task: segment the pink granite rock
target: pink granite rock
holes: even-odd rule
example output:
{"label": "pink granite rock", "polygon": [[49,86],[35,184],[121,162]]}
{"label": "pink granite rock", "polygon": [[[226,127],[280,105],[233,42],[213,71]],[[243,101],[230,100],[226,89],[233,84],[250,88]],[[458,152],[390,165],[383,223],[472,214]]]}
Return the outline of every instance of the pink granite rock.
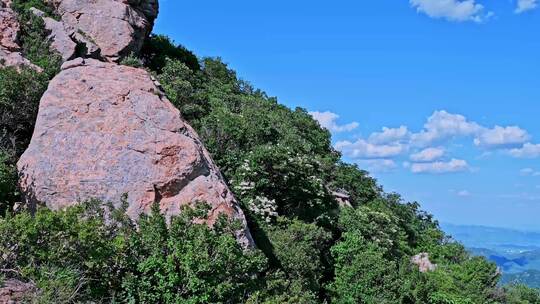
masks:
{"label": "pink granite rock", "polygon": [[63,22],[52,19],[54,18],[46,17],[46,13],[35,8],[31,8],[30,11],[35,15],[43,19],[45,28],[49,33],[47,38],[50,42],[50,48],[55,51],[59,53],[64,61],[67,61],[74,58],[77,54],[77,44],[72,37],[73,33],[67,30],[64,25]]}
{"label": "pink granite rock", "polygon": [[9,6],[11,4],[6,0],[0,0],[0,47],[4,48],[10,51],[16,51],[20,50],[19,46],[17,42],[18,38],[19,26],[16,16]]}
{"label": "pink granite rock", "polygon": [[25,298],[37,290],[34,285],[16,280],[6,280],[0,288],[0,304],[5,304],[26,303]]}
{"label": "pink granite rock", "polygon": [[56,12],[60,15],[66,31],[73,33],[73,38],[79,42],[85,44],[89,50],[96,46],[99,50],[101,58],[111,61],[117,61],[130,53],[139,51],[145,39],[152,29],[154,20],[158,12],[158,5],[157,0],[95,0],[91,1],[83,0],[48,0],[49,3],[55,7]]}
{"label": "pink granite rock", "polygon": [[0,67],[14,67],[19,68],[26,66],[33,68],[41,72],[41,69],[33,64],[20,53],[21,49],[18,43],[18,36],[20,28],[16,14],[10,7],[11,1],[5,0],[0,0]]}
{"label": "pink granite rock", "polygon": [[159,202],[161,210],[168,216],[178,214],[183,205],[201,201],[210,203],[209,225],[222,213],[241,221],[244,227],[237,236],[244,246],[253,245],[243,213],[214,163],[193,129],[183,121],[179,112],[165,97],[145,70],[87,59],[78,58],[63,65],[62,72],[53,79],[41,101],[35,131],[29,147],[18,163],[21,187],[29,206],[41,203],[56,210],[93,198],[104,201],[119,202],[122,195],[127,192],[129,205],[128,214],[135,219],[142,213],[148,212],[154,202]]}

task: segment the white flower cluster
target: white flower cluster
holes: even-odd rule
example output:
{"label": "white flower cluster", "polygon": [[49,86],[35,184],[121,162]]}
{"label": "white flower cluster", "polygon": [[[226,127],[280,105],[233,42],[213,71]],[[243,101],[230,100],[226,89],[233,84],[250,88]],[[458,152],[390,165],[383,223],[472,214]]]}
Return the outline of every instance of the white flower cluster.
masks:
{"label": "white flower cluster", "polygon": [[248,203],[249,209],[256,214],[262,217],[266,222],[270,222],[278,216],[276,200],[271,200],[265,197],[257,196],[256,198],[252,199]]}

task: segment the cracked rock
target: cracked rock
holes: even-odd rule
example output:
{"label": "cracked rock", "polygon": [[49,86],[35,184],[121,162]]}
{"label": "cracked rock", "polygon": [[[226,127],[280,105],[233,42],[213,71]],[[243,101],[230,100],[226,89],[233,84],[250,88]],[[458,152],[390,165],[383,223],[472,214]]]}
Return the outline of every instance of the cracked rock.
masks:
{"label": "cracked rock", "polygon": [[158,5],[157,0],[96,0],[92,1],[74,0],[48,0],[59,15],[66,31],[73,33],[72,37],[86,48],[88,53],[95,57],[96,54],[107,61],[116,62],[130,53],[136,53],[140,50],[145,39],[151,31],[158,12]]}
{"label": "cracked rock", "polygon": [[6,67],[4,66],[20,68],[26,66],[33,68],[38,71],[42,69],[33,64],[20,53],[21,49],[18,43],[18,37],[20,29],[16,14],[14,12],[10,7],[11,2],[7,0],[0,0],[0,67]]}
{"label": "cracked rock", "polygon": [[27,204],[32,208],[41,203],[52,209],[56,210],[94,198],[107,202],[119,202],[123,194],[128,194],[128,215],[135,220],[142,213],[148,212],[154,202],[158,202],[163,213],[170,216],[179,214],[182,206],[200,201],[208,203],[211,207],[208,224],[213,224],[219,214],[223,213],[241,222],[244,228],[238,233],[238,238],[245,247],[253,246],[243,213],[214,163],[193,129],[183,121],[179,112],[167,99],[163,97],[150,76],[145,70],[87,59],[78,58],[63,65],[62,72],[53,79],[41,101],[35,131],[29,147],[18,163],[20,183]]}

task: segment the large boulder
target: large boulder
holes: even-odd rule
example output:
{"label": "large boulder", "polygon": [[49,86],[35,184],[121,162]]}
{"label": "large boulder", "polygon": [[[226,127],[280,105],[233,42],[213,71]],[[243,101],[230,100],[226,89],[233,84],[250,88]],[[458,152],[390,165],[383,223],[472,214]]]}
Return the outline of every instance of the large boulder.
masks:
{"label": "large boulder", "polygon": [[[85,0],[47,0],[55,9],[56,13],[60,15],[65,31],[79,44],[87,48],[95,57],[99,57],[108,61],[117,61],[131,53],[136,53],[140,50],[145,39],[152,29],[154,21],[158,13],[158,0],[95,0],[91,1]],[[100,54],[95,54],[96,47]]]}
{"label": "large boulder", "polygon": [[142,213],[148,212],[154,202],[158,202],[163,213],[169,216],[179,214],[182,206],[200,201],[209,203],[211,207],[208,224],[213,224],[219,214],[224,214],[241,222],[244,228],[238,234],[239,239],[245,247],[253,244],[243,213],[214,163],[195,132],[181,117],[180,113],[163,95],[158,85],[145,70],[87,59],[78,59],[64,63],[60,74],[53,79],[41,100],[35,131],[29,147],[18,163],[20,183],[26,202],[31,208],[41,203],[52,209],[56,210],[94,198],[107,202],[119,202],[123,194],[128,194],[128,215],[135,219]]}

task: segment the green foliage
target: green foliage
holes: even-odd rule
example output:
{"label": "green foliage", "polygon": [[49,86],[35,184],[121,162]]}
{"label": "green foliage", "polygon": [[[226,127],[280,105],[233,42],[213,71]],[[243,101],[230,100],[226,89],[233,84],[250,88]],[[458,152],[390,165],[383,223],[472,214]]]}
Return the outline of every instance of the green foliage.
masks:
{"label": "green foliage", "polygon": [[141,59],[140,59],[132,53],[122,59],[120,63],[120,64],[137,68],[142,68],[144,64],[143,63]]}
{"label": "green foliage", "polygon": [[11,165],[9,156],[2,152],[0,152],[0,215],[3,215],[9,209],[10,209],[17,198],[18,194],[16,185],[17,181],[17,174],[15,166],[12,163]]}
{"label": "green foliage", "polygon": [[200,65],[197,57],[190,51],[180,45],[175,45],[171,39],[166,36],[153,34],[146,39],[141,51],[141,56],[147,67],[154,71],[161,72],[165,66],[168,58],[179,61],[183,63],[192,70],[196,71],[200,69]]}
{"label": "green foliage", "polygon": [[32,8],[34,8],[38,9],[46,14],[47,16],[52,17],[57,17],[56,13],[54,11],[51,7],[46,4],[44,0],[13,0],[12,4],[11,5],[12,9],[16,11],[19,14],[27,12]]}
{"label": "green foliage", "polygon": [[400,294],[399,289],[401,284],[396,263],[385,258],[384,251],[377,245],[364,239],[360,234],[352,232],[346,232],[343,236],[342,240],[332,248],[332,254],[335,260],[335,281],[330,284],[330,289],[335,303],[364,303],[368,304],[385,303],[400,303]]}
{"label": "green foliage", "polygon": [[272,267],[266,283],[269,288],[267,292],[271,298],[284,300],[289,297],[294,298],[311,298],[316,299],[321,289],[321,284],[325,270],[326,259],[325,254],[329,249],[331,238],[331,234],[323,229],[313,224],[307,224],[297,220],[291,221],[280,217],[277,224],[267,227],[266,232],[273,248],[274,260],[271,261]]}
{"label": "green foliage", "polygon": [[321,164],[315,159],[304,154],[296,153],[291,148],[278,144],[274,145],[257,147],[245,156],[244,164],[238,169],[233,179],[233,183],[238,194],[246,205],[253,213],[262,217],[267,221],[271,221],[277,214],[292,217],[298,217],[309,222],[316,219],[330,210],[338,209],[335,202],[328,192],[322,179],[323,171]]}
{"label": "green foliage", "polygon": [[24,152],[30,141],[34,128],[41,96],[46,89],[49,80],[47,75],[35,71],[29,68],[24,68],[19,71],[13,68],[0,68],[0,214],[4,214],[5,210],[10,208],[18,198],[17,188],[16,184],[17,180],[15,165],[20,155]]}
{"label": "green foliage", "polygon": [[[438,267],[434,272],[422,273],[415,271],[407,276],[407,280],[405,297],[412,303],[426,303],[441,304],[449,303],[468,304],[466,303],[477,304],[498,303],[497,296],[498,289],[496,286],[499,278],[499,274],[495,265],[482,258],[469,256],[461,246],[462,252],[455,252],[460,247],[451,245],[439,247],[439,259],[434,259],[437,263]],[[454,253],[462,257],[459,261],[453,256]],[[442,258],[444,256],[450,259]]]}
{"label": "green foliage", "polygon": [[536,289],[532,289],[527,287],[523,285],[511,285],[505,288],[505,295],[504,303],[509,304],[535,304],[540,303],[540,291]]}
{"label": "green foliage", "polygon": [[[255,250],[243,252],[234,237],[236,225],[223,218],[211,229],[205,223],[195,224],[194,220],[203,219],[208,209],[199,206],[195,209],[185,209],[181,216],[172,219],[169,229],[165,220],[156,207],[151,215],[145,216],[138,222],[138,230],[123,214],[123,209],[101,209],[99,201],[56,212],[40,208],[34,216],[24,213],[0,220],[0,267],[9,275],[34,282],[40,291],[36,296],[42,303],[60,303],[97,301],[110,302],[114,300],[132,303],[236,303],[244,300],[257,282],[253,277],[265,266],[265,259]],[[112,219],[106,220],[106,214],[112,214]]]}
{"label": "green foliage", "polygon": [[341,230],[358,236],[379,248],[381,252],[394,256],[401,256],[399,251],[405,246],[403,243],[405,238],[397,223],[397,218],[391,214],[376,210],[374,208],[366,206],[362,206],[356,209],[350,208],[345,208],[342,212],[339,222]]}
{"label": "green foliage", "polygon": [[47,39],[48,33],[45,27],[43,19],[30,11],[30,8],[35,7],[45,12],[47,16],[55,17],[54,11],[41,0],[14,0],[12,6],[17,13],[20,26],[20,38],[19,38],[23,56],[29,60],[34,64],[42,68],[47,77],[51,78],[59,72],[61,57],[58,53],[54,52],[50,49],[50,41]]}
{"label": "green foliage", "polygon": [[29,68],[18,71],[13,68],[5,68],[0,70],[0,142],[2,150],[7,153],[16,157],[22,154],[28,145],[33,132],[38,110],[40,98],[47,88],[48,81],[48,77]]}
{"label": "green foliage", "polygon": [[370,177],[366,171],[359,169],[357,165],[353,165],[340,162],[336,166],[332,173],[333,176],[330,183],[330,187],[334,190],[345,190],[350,196],[351,202],[356,206],[364,204],[375,199],[380,195],[382,191],[381,187],[377,185],[376,181],[371,177]]}
{"label": "green foliage", "polygon": [[203,102],[195,102],[195,91],[194,86],[196,86],[198,82],[196,75],[187,65],[180,61],[166,58],[166,63],[162,70],[162,72],[159,76],[160,83],[161,83],[165,92],[170,100],[181,112],[183,117],[189,120],[194,119],[204,114],[207,110]]}
{"label": "green foliage", "polygon": [[237,303],[242,301],[255,283],[253,276],[261,270],[265,263],[264,258],[256,251],[243,252],[235,240],[232,227],[224,218],[210,230],[205,224],[192,224],[194,218],[203,218],[209,209],[185,210],[181,216],[172,219],[169,230],[162,216],[156,215],[159,210],[154,209],[153,216],[143,217],[139,223],[141,232],[131,239],[130,246],[136,251],[129,257],[135,261],[135,271],[128,273],[123,284],[125,299],[131,303]]}

